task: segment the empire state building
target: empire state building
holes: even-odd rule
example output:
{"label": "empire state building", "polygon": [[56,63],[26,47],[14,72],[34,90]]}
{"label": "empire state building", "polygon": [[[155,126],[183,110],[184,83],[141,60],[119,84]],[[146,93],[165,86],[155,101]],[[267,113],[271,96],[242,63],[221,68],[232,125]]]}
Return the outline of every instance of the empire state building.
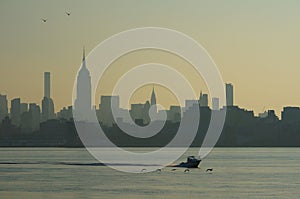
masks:
{"label": "empire state building", "polygon": [[86,66],[85,53],[85,49],[83,49],[83,54],[82,65],[77,77],[77,88],[74,111],[76,120],[88,120],[89,117],[91,113],[91,107],[92,109],[91,102],[91,77],[89,71]]}

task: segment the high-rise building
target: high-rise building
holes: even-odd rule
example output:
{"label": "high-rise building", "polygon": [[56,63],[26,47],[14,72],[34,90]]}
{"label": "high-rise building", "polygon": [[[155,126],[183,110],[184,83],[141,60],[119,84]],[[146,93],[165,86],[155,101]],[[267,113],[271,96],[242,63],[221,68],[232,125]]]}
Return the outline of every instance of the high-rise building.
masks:
{"label": "high-rise building", "polygon": [[119,112],[119,96],[101,96],[101,103],[99,106],[100,111],[99,114],[100,114],[98,120],[99,120],[106,126],[107,126],[111,127],[115,122],[113,116],[113,111],[116,115],[115,114],[116,118]]}
{"label": "high-rise building", "polygon": [[54,104],[52,99],[50,98],[44,97],[42,101],[42,121],[48,121],[46,120],[54,119],[55,117],[54,108]]}
{"label": "high-rise building", "polygon": [[154,87],[153,85],[153,89],[151,94],[150,105],[155,107],[153,107],[155,111],[155,113],[157,113],[156,98]]}
{"label": "high-rise building", "polygon": [[16,126],[19,126],[21,121],[21,103],[20,98],[16,98],[12,100],[11,101],[11,106],[10,111],[11,123]]}
{"label": "high-rise building", "polygon": [[144,104],[140,103],[138,104],[131,104],[131,108],[130,113],[131,116],[133,121],[142,120],[143,120],[144,116]]}
{"label": "high-rise building", "polygon": [[50,72],[45,72],[44,75],[44,97],[42,101],[42,121],[45,121],[56,118],[55,117],[54,108],[54,104],[52,98],[51,100],[50,89]]}
{"label": "high-rise building", "polygon": [[282,121],[286,123],[287,122],[291,123],[296,122],[300,123],[300,108],[298,107],[284,107],[282,113],[281,111]]}
{"label": "high-rise building", "polygon": [[50,98],[50,72],[45,72],[44,75],[44,97]]}
{"label": "high-rise building", "polygon": [[199,103],[201,107],[208,107],[208,95],[206,94],[202,94],[202,93],[201,91],[199,99]]}
{"label": "high-rise building", "polygon": [[91,79],[89,71],[86,66],[85,53],[85,49],[83,49],[83,54],[82,65],[77,77],[77,84],[75,104],[74,108],[74,112],[75,116],[74,119],[79,120],[83,120],[81,121],[88,120],[91,116],[92,111],[91,88]]}
{"label": "high-rise building", "polygon": [[30,114],[28,110],[28,104],[26,103],[21,103],[20,110],[21,115],[20,119],[20,123],[21,131],[23,132],[27,132],[31,131],[30,127],[31,121],[30,123],[31,119],[31,118]]}
{"label": "high-rise building", "polygon": [[212,110],[219,110],[220,106],[219,108],[219,98],[213,97],[212,100]]}
{"label": "high-rise building", "polygon": [[21,109],[20,107],[21,114],[28,111],[28,104],[26,103],[21,103]]}
{"label": "high-rise building", "polygon": [[232,106],[234,105],[234,101],[232,100],[234,100],[233,91],[233,85],[230,83],[226,83],[226,106]]}
{"label": "high-rise building", "polygon": [[8,111],[7,96],[5,95],[1,95],[0,93],[0,123],[7,115],[8,117]]}
{"label": "high-rise building", "polygon": [[29,106],[29,112],[31,119],[30,123],[31,122],[30,126],[32,131],[36,131],[40,129],[40,109],[39,105],[38,105],[34,103],[30,103]]}

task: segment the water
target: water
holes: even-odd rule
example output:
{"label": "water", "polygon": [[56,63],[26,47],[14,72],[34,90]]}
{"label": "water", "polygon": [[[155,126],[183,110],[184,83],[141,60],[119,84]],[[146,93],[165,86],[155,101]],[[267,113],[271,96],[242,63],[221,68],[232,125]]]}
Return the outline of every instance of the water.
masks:
{"label": "water", "polygon": [[[185,173],[183,168],[173,171],[169,168],[165,168],[160,172],[135,174],[119,172],[105,166],[91,166],[91,163],[98,163],[84,149],[58,148],[0,148],[0,198],[101,198],[125,198],[129,199],[146,198],[170,198],[174,199],[189,198],[285,198],[300,198],[300,148],[216,148],[200,164],[201,169],[192,169],[189,173]],[[176,163],[185,160],[186,156],[197,154],[198,148],[192,148]],[[205,171],[206,168],[214,168],[213,173],[208,175]],[[134,150],[144,150],[142,149],[130,149]]]}

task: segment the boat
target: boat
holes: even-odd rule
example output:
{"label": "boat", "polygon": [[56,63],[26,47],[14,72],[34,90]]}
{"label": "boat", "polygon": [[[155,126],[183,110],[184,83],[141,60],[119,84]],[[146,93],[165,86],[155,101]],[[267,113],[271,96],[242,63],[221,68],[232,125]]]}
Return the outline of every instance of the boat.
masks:
{"label": "boat", "polygon": [[200,165],[201,159],[199,159],[194,156],[188,156],[187,161],[188,162],[181,162],[180,164],[174,165],[170,165],[170,167],[177,167],[192,168],[198,168],[199,163]]}

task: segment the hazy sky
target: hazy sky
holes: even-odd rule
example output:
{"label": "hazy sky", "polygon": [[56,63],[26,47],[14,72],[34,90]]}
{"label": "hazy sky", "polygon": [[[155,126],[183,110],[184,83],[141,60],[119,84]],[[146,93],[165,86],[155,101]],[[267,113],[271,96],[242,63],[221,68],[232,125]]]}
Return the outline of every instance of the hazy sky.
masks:
{"label": "hazy sky", "polygon": [[[1,68],[0,79],[0,93],[8,95],[9,100],[16,97],[21,97],[23,102],[36,102],[40,104],[43,96],[43,71],[50,71],[52,83],[51,93],[57,111],[64,106],[70,105],[72,101],[72,92],[74,80],[82,58],[82,46],[85,45],[87,52],[91,51],[97,44],[113,34],[132,28],[148,26],[156,26],[174,29],[182,32],[192,37],[204,46],[217,64],[225,82],[230,82],[234,83],[235,99],[235,104],[248,109],[253,109],[257,113],[262,111],[264,106],[268,109],[275,109],[278,114],[283,106],[290,105],[300,106],[300,94],[298,85],[300,74],[300,1],[296,0],[284,1],[267,0],[247,1],[236,0],[204,1],[155,0],[149,1],[111,1],[74,1],[10,0],[0,0],[0,7],[0,49]],[[164,98],[163,89],[158,89],[158,102],[167,105],[168,100]],[[205,90],[205,85],[191,79],[199,86],[196,90]],[[148,97],[144,94],[139,95],[142,101]],[[42,23],[41,17],[48,19],[47,23]],[[71,16],[66,16],[65,11],[71,11]],[[105,85],[101,91],[105,94]],[[150,86],[147,91],[150,95]],[[132,62],[137,61],[132,57]],[[98,96],[96,101],[100,101]]]}

